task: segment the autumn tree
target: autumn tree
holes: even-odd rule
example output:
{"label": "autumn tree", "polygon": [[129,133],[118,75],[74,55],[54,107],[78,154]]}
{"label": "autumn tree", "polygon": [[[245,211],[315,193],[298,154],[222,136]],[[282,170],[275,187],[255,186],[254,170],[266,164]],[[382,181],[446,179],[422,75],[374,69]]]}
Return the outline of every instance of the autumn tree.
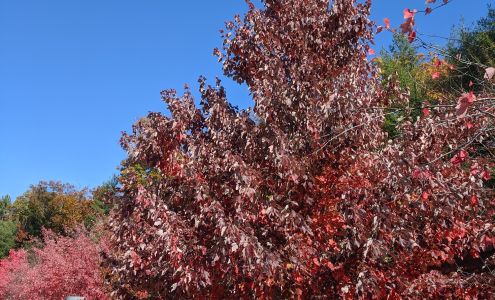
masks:
{"label": "autumn tree", "polygon": [[[212,86],[200,77],[200,106],[196,107],[191,91],[187,87],[181,97],[173,89],[161,93],[172,115],[152,113],[138,121],[130,134],[123,134],[122,144],[128,155],[119,178],[121,187],[116,199],[117,206],[111,218],[114,272],[120,283],[115,292],[120,298],[258,298],[318,297],[341,298],[382,298],[489,297],[494,291],[494,211],[493,191],[485,187],[490,162],[471,148],[490,139],[493,126],[491,95],[465,91],[451,94],[443,103],[417,107],[424,114],[398,124],[399,135],[392,143],[382,127],[390,105],[409,110],[410,96],[396,97],[401,88],[392,82],[382,86],[380,73],[367,57],[376,27],[369,19],[371,1],[326,0],[266,0],[260,9],[248,1],[249,9],[244,17],[236,16],[223,33],[223,48],[214,51],[223,65],[225,75],[248,86],[254,102],[253,110],[237,110],[227,100],[227,94],[219,80]],[[414,12],[405,13],[409,41],[414,41]]]}
{"label": "autumn tree", "polygon": [[83,295],[88,299],[108,299],[105,283],[109,268],[102,261],[108,256],[107,231],[102,227],[105,217],[107,207],[103,201],[112,195],[115,182],[111,181],[97,188],[91,196],[86,190],[77,190],[72,185],[55,182],[43,182],[32,187],[12,204],[6,204],[6,212],[0,222],[0,254],[7,257],[0,260],[0,299],[62,299],[71,294]]}
{"label": "autumn tree", "polygon": [[91,224],[90,219],[96,212],[92,209],[93,201],[90,199],[88,190],[79,190],[70,184],[66,184],[50,181],[52,182],[40,182],[39,184],[31,186],[29,190],[17,198],[13,205],[12,219],[19,224],[18,238],[19,242],[30,239],[32,237],[41,237],[42,228],[46,228],[54,231],[58,233],[64,233],[66,229],[73,229],[78,227],[85,222]]}
{"label": "autumn tree", "polygon": [[0,261],[0,298],[5,299],[19,300],[38,299],[64,299],[69,295],[80,295],[89,300],[98,300],[109,299],[100,270],[101,258],[100,254],[102,250],[96,242],[86,232],[79,230],[74,232],[69,236],[58,236],[52,232],[44,230],[43,234],[44,244],[43,248],[33,248],[31,255],[25,249],[11,250],[9,257]]}

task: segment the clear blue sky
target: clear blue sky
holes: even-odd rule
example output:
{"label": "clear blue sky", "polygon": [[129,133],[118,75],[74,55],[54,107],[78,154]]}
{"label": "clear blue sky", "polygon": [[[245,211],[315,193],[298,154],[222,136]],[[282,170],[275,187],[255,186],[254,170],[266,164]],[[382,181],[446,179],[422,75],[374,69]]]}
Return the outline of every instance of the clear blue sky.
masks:
{"label": "clear blue sky", "polygon": [[[183,83],[189,83],[195,89],[198,76],[202,74],[211,80],[221,73],[221,66],[212,55],[212,49],[222,44],[217,30],[236,13],[245,12],[244,0],[174,1],[158,0],[0,0],[0,195],[7,194],[16,197],[37,181],[52,179],[72,183],[79,187],[93,187],[110,178],[125,155],[118,143],[121,131],[128,130],[137,119],[151,111],[164,111],[165,105],[160,101],[159,92],[167,88],[182,89]],[[447,36],[452,26],[463,16],[467,25],[486,14],[486,6],[494,0],[454,0],[451,4],[428,17],[419,17],[421,31]],[[373,18],[381,24],[384,17],[389,17],[396,27],[401,21],[403,8],[424,7],[424,0],[374,0]],[[231,101],[243,108],[251,105],[246,88],[224,80]],[[377,38],[377,50],[390,41],[390,34],[384,33]]]}

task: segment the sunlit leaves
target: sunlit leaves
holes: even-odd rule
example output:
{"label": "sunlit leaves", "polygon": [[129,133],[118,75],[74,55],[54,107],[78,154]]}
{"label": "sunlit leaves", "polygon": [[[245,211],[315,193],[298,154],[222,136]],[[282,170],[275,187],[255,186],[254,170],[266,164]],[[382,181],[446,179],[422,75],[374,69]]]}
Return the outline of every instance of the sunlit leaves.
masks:
{"label": "sunlit leaves", "polygon": [[69,295],[80,295],[90,299],[109,299],[104,287],[100,272],[100,250],[95,242],[82,231],[78,231],[71,237],[60,237],[49,231],[45,231],[43,249],[34,248],[28,260],[28,253],[24,250],[11,250],[9,257],[0,261],[0,298],[5,299],[63,299]]}
{"label": "sunlit leaves", "polygon": [[384,19],[383,21],[386,27],[386,29],[390,29],[390,22],[389,18],[384,18]]}
{"label": "sunlit leaves", "polygon": [[456,112],[459,117],[461,117],[465,116],[469,107],[473,104],[476,99],[476,97],[473,92],[468,92],[470,93],[463,93],[458,99],[457,105],[456,108]]}
{"label": "sunlit leaves", "polygon": [[491,80],[495,74],[495,68],[491,67],[485,69],[485,73],[484,78],[488,80]]}
{"label": "sunlit leaves", "polygon": [[[122,166],[120,181],[122,188],[116,199],[119,204],[111,219],[114,271],[120,285],[114,288],[120,298],[151,295],[158,298],[311,298],[393,298],[408,297],[425,298],[442,293],[428,283],[433,282],[459,290],[465,286],[454,278],[473,279],[451,269],[458,260],[486,255],[479,250],[493,238],[493,227],[482,213],[493,210],[483,171],[489,164],[469,148],[487,136],[480,129],[487,124],[486,115],[475,120],[469,114],[477,103],[474,94],[459,92],[432,98],[425,82],[440,81],[448,74],[448,64],[439,60],[426,61],[418,57],[406,39],[401,44],[407,55],[399,58],[401,68],[387,70],[386,57],[371,63],[366,56],[375,54],[370,46],[376,26],[368,19],[370,5],[350,0],[330,1],[263,1],[262,10],[251,5],[246,15],[226,24],[226,30],[222,32],[223,47],[214,51],[226,75],[238,82],[247,84],[254,101],[253,110],[238,110],[228,102],[226,92],[218,79],[213,86],[200,77],[200,104],[197,108],[189,88],[180,97],[173,89],[161,92],[172,116],[152,113],[136,122],[131,133],[123,135],[122,144],[128,155]],[[401,27],[411,43],[415,38],[414,19],[417,11],[406,9]],[[397,131],[393,141],[382,129],[383,123],[394,118]],[[411,85],[401,86],[396,78],[404,73]],[[477,293],[482,296],[491,289],[485,288]],[[390,30],[390,21],[384,19],[385,28]],[[480,273],[479,278],[492,279]]]}

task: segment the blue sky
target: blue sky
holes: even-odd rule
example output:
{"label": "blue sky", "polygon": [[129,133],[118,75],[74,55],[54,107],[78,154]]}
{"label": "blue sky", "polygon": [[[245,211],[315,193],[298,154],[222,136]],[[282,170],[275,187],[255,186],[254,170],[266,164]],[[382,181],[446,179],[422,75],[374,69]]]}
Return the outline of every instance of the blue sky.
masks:
{"label": "blue sky", "polygon": [[[39,180],[60,180],[81,187],[93,187],[109,179],[125,156],[118,143],[122,131],[129,130],[132,124],[150,111],[165,111],[159,95],[160,91],[167,88],[182,89],[183,83],[188,83],[195,89],[198,76],[203,75],[212,80],[221,73],[221,66],[212,55],[212,48],[222,46],[218,31],[234,14],[244,12],[246,7],[243,0],[176,1],[158,0],[0,0],[0,195],[9,194],[15,198]],[[451,4],[427,17],[418,18],[420,32],[448,36],[452,26],[459,23],[462,16],[466,25],[486,14],[486,6],[494,0],[453,0]],[[407,8],[422,8],[425,0],[374,0],[372,18],[381,24],[384,17],[390,17],[393,26],[398,26],[402,20],[402,9]],[[251,105],[246,87],[224,80],[231,102],[243,108]],[[382,33],[377,38],[376,50],[390,42],[390,34]]]}

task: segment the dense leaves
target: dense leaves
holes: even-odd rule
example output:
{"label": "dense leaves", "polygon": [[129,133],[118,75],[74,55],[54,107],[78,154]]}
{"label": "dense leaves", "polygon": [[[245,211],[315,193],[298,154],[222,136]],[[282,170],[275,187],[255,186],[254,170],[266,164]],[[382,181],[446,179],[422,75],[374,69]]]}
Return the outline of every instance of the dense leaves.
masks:
{"label": "dense leaves", "polygon": [[[43,182],[33,186],[13,203],[5,196],[0,203],[0,256],[8,256],[0,261],[0,299],[62,299],[71,294],[83,295],[88,299],[108,299],[107,294],[104,288],[106,270],[103,261],[108,251],[105,241],[107,233],[101,228],[107,207],[103,201],[109,197],[113,197],[115,183],[111,181],[93,191],[93,200],[86,190],[76,190],[72,185],[55,182]],[[88,228],[94,231],[87,232]]]}
{"label": "dense leaves", "polygon": [[17,274],[26,272],[29,267],[27,260],[27,254],[25,250],[21,250],[15,251],[16,250],[11,250],[8,257],[4,259],[0,260],[0,295],[3,299],[9,297],[10,291],[10,287],[14,280]]}
{"label": "dense leaves", "polygon": [[34,248],[32,255],[24,250],[11,250],[9,257],[0,261],[0,299],[63,299],[69,295],[81,295],[89,299],[108,299],[100,272],[100,249],[96,243],[82,231],[75,232],[72,237],[58,237],[53,232],[45,231],[44,236],[45,245],[42,249]]}
{"label": "dense leaves", "polygon": [[29,190],[22,195],[18,197],[12,205],[10,219],[18,224],[19,228],[17,235],[18,243],[24,243],[33,239],[41,237],[42,228],[47,228],[63,235],[68,230],[76,228],[83,224],[90,226],[94,223],[96,216],[101,213],[101,208],[90,198],[88,190],[77,190],[73,185],[52,181],[50,182],[40,182],[39,184],[31,186]]}
{"label": "dense leaves", "polygon": [[[369,20],[370,2],[361,3],[351,0],[294,0],[266,1],[260,10],[250,3],[247,15],[226,24],[223,48],[215,50],[227,76],[248,86],[254,101],[253,111],[236,110],[227,100],[226,92],[219,81],[212,87],[200,77],[201,102],[198,109],[188,88],[182,97],[172,90],[162,92],[172,117],[153,112],[135,124],[132,133],[123,135],[122,144],[128,154],[120,175],[121,191],[116,194],[118,206],[111,218],[114,272],[117,278],[116,295],[122,298],[152,298],[253,297],[272,298],[317,296],[335,298],[380,298],[489,297],[494,291],[494,194],[486,185],[493,162],[477,150],[490,139],[493,128],[492,95],[487,91],[452,91],[426,106],[426,101],[411,101],[411,93],[391,77],[383,85],[381,73],[367,58],[375,27]],[[399,110],[412,109],[423,112],[396,124],[398,133],[392,143],[382,127],[391,106]],[[414,11],[406,10],[403,31],[413,40]],[[446,65],[432,60],[432,68]],[[493,84],[482,77],[486,85]]]}
{"label": "dense leaves", "polygon": [[451,41],[447,50],[448,58],[456,67],[448,84],[451,88],[460,89],[473,89],[478,92],[489,89],[493,94],[494,90],[493,86],[487,86],[484,80],[489,78],[488,74],[486,70],[492,70],[495,63],[495,8],[490,8],[486,17],[481,19],[475,28],[460,28]]}
{"label": "dense leaves", "polygon": [[14,222],[6,220],[0,220],[0,258],[7,256],[9,253],[10,249],[14,248],[17,229],[16,225]]}
{"label": "dense leaves", "polygon": [[9,196],[5,196],[0,198],[0,258],[3,258],[9,254],[9,250],[15,246],[15,241],[16,237],[17,229],[16,223],[12,221],[12,216],[11,218],[12,210],[11,201]]}

